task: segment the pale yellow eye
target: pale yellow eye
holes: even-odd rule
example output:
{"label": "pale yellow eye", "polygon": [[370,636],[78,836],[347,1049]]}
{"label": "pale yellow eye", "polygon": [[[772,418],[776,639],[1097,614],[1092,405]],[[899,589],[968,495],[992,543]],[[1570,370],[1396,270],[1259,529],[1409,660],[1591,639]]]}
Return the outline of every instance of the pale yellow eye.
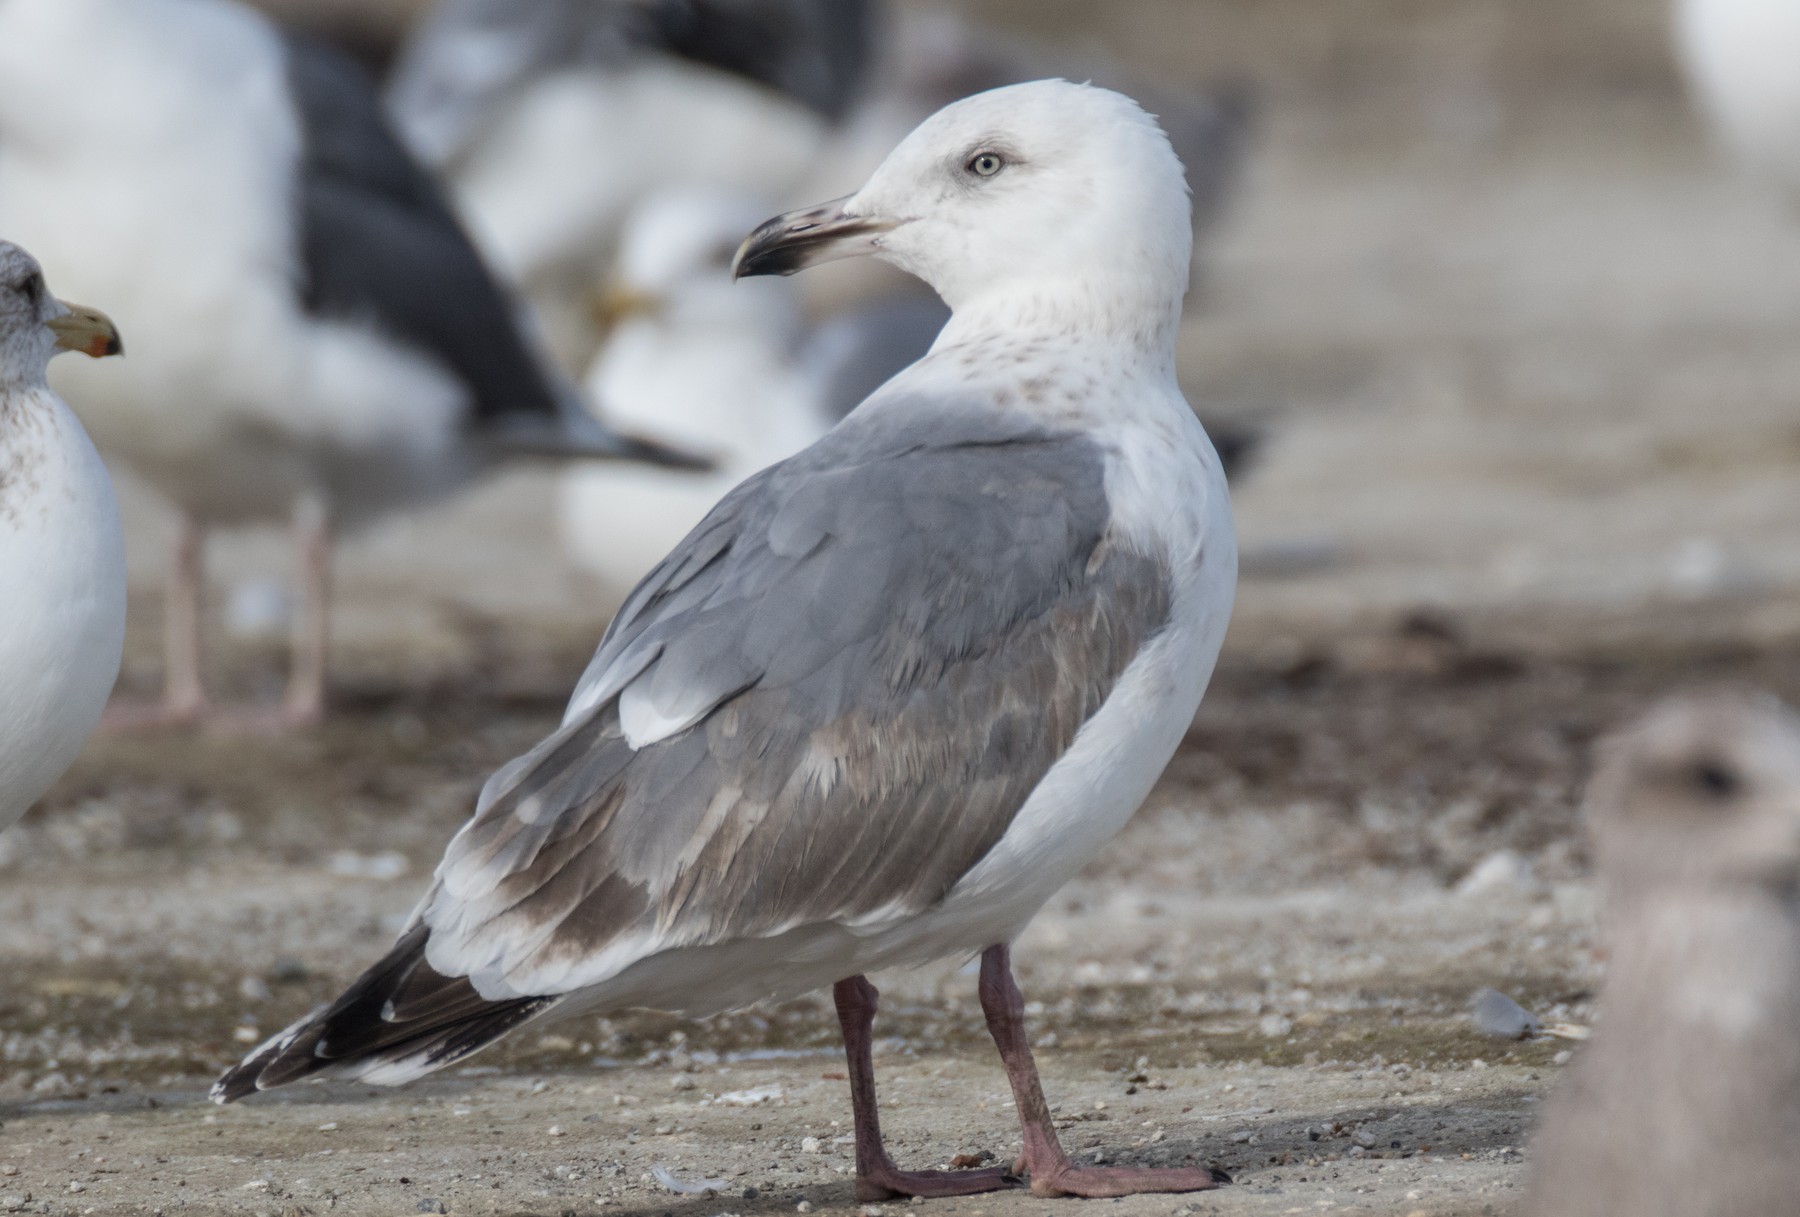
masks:
{"label": "pale yellow eye", "polygon": [[998,174],[1005,166],[1006,162],[1000,154],[988,150],[975,154],[967,163],[967,170],[980,178],[991,178]]}

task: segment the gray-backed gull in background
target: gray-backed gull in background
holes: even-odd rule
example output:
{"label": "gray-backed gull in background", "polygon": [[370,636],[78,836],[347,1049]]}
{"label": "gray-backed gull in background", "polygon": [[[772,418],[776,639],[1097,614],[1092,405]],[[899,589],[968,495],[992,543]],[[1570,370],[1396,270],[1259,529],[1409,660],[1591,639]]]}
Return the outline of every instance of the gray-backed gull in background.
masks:
{"label": "gray-backed gull in background", "polygon": [[49,360],[61,349],[99,357],[119,352],[119,335],[103,314],[60,302],[50,294],[37,262],[21,248],[0,240],[0,608],[0,830],[12,825],[68,767],[97,723],[118,672],[125,625],[126,575],[119,513],[108,473],[76,418],[45,382]]}
{"label": "gray-backed gull in background", "polygon": [[65,374],[57,382],[104,452],[131,465],[183,512],[169,602],[167,717],[192,719],[204,710],[198,647],[202,538],[207,527],[284,520],[295,527],[304,594],[283,721],[311,721],[323,711],[330,544],[334,531],[454,491],[510,451],[660,459],[668,455],[607,431],[546,370],[434,184],[391,136],[374,90],[354,65],[321,47],[293,39],[235,0],[8,0],[0,5],[0,229],[31,245],[59,284],[108,302],[133,339],[133,358]]}
{"label": "gray-backed gull in background", "polygon": [[863,972],[943,957],[982,955],[980,996],[1014,1092],[1024,1140],[1020,1163],[1036,1193],[1104,1196],[1213,1187],[1208,1169],[1077,1168],[1062,1150],[1032,1060],[1007,944],[1138,809],[1187,730],[1214,665],[1234,600],[1236,553],[1225,480],[1214,450],[1176,385],[1174,350],[1192,237],[1182,168],[1157,123],[1122,94],[1050,80],[1002,89],[952,104],[908,136],[855,195],[763,224],[738,253],[739,274],[786,273],[829,258],[873,253],[927,280],[953,311],[932,353],[892,380],[817,443],[735,488],[629,597],[575,691],[560,730],[494,775],[395,947],[327,1008],[272,1038],[214,1086],[221,1102],[320,1073],[397,1084],[461,1059],[521,1024],[558,1015],[644,1006],[699,1015],[833,985],[849,1060],[860,1196],[947,1195],[1016,1184],[1010,1171],[902,1172],[881,1145],[870,1051],[876,994]]}
{"label": "gray-backed gull in background", "polygon": [[1734,691],[1672,698],[1606,741],[1586,805],[1603,905],[1608,960],[1595,1032],[1546,1103],[1530,1159],[1533,1177],[1524,1217],[1723,1217],[1794,1212],[1800,1188],[1800,945],[1800,719],[1772,699]]}
{"label": "gray-backed gull in background", "polygon": [[572,365],[585,363],[595,343],[584,305],[613,255],[621,224],[634,204],[660,189],[684,186],[723,187],[783,200],[819,155],[830,129],[857,96],[872,49],[876,4],[864,0],[443,0],[407,40],[386,93],[396,123],[415,151],[446,178],[482,247],[504,273],[529,294],[541,321]]}

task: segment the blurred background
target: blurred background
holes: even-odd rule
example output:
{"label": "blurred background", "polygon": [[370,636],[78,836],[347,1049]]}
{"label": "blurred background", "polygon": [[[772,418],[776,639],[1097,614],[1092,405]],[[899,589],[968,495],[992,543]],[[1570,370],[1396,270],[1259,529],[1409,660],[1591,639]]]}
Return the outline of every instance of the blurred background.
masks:
{"label": "blurred background", "polygon": [[[1070,0],[969,0],[960,14],[1047,50],[1046,62],[1120,61],[1165,83],[1231,91],[1245,110],[1243,144],[1202,243],[1181,360],[1188,396],[1214,429],[1255,438],[1235,485],[1246,573],[1231,649],[1291,649],[1423,611],[1455,613],[1471,629],[1529,633],[1607,639],[1673,629],[1784,638],[1800,629],[1800,544],[1791,525],[1800,504],[1800,356],[1790,339],[1800,307],[1800,221],[1712,146],[1683,86],[1669,41],[1670,12],[1656,0],[1345,0],[1121,0],[1098,7]],[[462,663],[498,623],[538,622],[592,636],[618,596],[569,561],[557,543],[554,476],[515,470],[441,510],[385,524],[349,542],[341,560],[340,680],[369,664]],[[267,0],[277,15],[330,36],[381,68],[427,5],[409,0]],[[283,578],[285,559],[276,539],[236,535],[218,545],[217,570],[228,579]],[[162,550],[153,503],[130,496],[138,572],[151,587]],[[770,200],[782,206],[843,193],[861,180],[862,164],[835,175],[828,159],[793,184],[813,194]],[[152,684],[155,649],[135,646],[128,680]]]}

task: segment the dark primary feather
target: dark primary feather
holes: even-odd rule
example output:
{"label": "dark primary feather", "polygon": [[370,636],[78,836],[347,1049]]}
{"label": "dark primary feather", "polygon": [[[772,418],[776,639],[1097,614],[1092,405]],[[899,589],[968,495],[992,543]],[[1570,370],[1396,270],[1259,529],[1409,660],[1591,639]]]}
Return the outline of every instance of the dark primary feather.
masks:
{"label": "dark primary feather", "polygon": [[[671,949],[762,938],[869,916],[900,918],[930,909],[995,845],[1029,795],[1170,612],[1165,567],[1110,535],[1102,453],[1089,439],[970,409],[929,419],[903,408],[853,418],[808,450],[741,485],[637,588],[608,632],[581,687],[600,701],[490,781],[476,816],[452,842],[414,934],[357,985],[372,994],[404,989],[387,980],[429,933],[437,966],[471,974],[481,987],[549,998],[602,979],[578,971],[608,946],[626,948],[620,967]],[[331,1051],[293,1065],[282,1049],[244,1068],[284,1080],[344,1060],[336,1036],[387,1056],[470,1039],[470,1027],[505,1026],[505,1004],[467,1006],[465,986],[412,1004],[407,1017],[365,1032],[348,1023],[325,1038]],[[693,724],[633,751],[620,723],[635,701]]]}
{"label": "dark primary feather", "polygon": [[300,224],[300,285],[305,308],[318,316],[369,321],[394,338],[412,344],[449,367],[471,389],[474,421],[480,425],[529,416],[551,425],[562,416],[558,390],[521,333],[511,302],[492,276],[433,181],[400,144],[388,125],[373,86],[355,63],[322,45],[290,34],[286,41],[290,92],[302,125],[303,151],[296,189]]}
{"label": "dark primary feather", "polygon": [[465,1057],[538,1013],[551,999],[524,999],[488,1003],[462,978],[446,978],[433,971],[423,958],[426,931],[420,926],[406,933],[385,958],[363,975],[331,1005],[260,1048],[215,1083],[209,1097],[223,1104],[361,1059],[401,1058],[423,1051],[434,1069]]}

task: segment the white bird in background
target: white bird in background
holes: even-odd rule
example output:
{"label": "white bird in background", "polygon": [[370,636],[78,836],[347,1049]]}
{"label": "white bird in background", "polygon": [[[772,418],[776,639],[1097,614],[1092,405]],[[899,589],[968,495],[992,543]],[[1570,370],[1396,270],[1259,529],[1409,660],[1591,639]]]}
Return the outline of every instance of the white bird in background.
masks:
{"label": "white bird in background", "polygon": [[57,382],[103,450],[142,474],[182,512],[167,608],[166,695],[154,718],[192,721],[207,709],[199,671],[203,540],[207,527],[288,521],[295,529],[303,589],[288,696],[273,722],[308,723],[324,713],[331,542],[335,531],[454,491],[503,456],[521,451],[669,460],[670,454],[609,432],[546,369],[436,187],[391,134],[374,90],[354,65],[321,47],[291,38],[235,0],[7,0],[0,4],[0,229],[32,245],[59,283],[109,302],[134,340],[134,358],[70,371]]}
{"label": "white bird in background", "polygon": [[872,46],[872,0],[687,0],[676,4],[626,0],[443,0],[403,46],[386,96],[398,127],[417,153],[446,177],[479,242],[501,270],[528,293],[559,351],[579,366],[594,349],[585,298],[615,254],[620,226],[634,205],[658,189],[710,185],[780,199],[810,166],[858,88]]}
{"label": "white bird in background", "polygon": [[745,480],[636,588],[605,635],[555,734],[493,775],[396,946],[333,1003],[275,1036],[214,1085],[219,1102],[319,1074],[397,1084],[458,1061],[520,1026],[559,1015],[648,1007],[699,1015],[832,985],[849,1066],[859,1197],[973,1194],[1017,1185],[1012,1170],[904,1171],[889,1158],[878,1121],[871,1044],[877,996],[866,970],[981,954],[980,998],[1011,1086],[1024,1142],[1018,1165],[1038,1195],[1114,1196],[1211,1188],[1219,1179],[1203,1165],[1077,1166],[1063,1150],[1034,1064],[1008,943],[1137,811],[1191,724],[1226,632],[1236,581],[1236,549],[1223,469],[1176,381],[1175,346],[1193,239],[1183,169],[1155,120],[1122,94],[1049,80],[985,93],[950,106],[908,136],[855,195],[765,222],[738,253],[740,275],[782,274],[833,258],[875,253],[931,283],[953,311],[936,345],[808,449]]}
{"label": "white bird in background", "polygon": [[769,214],[770,207],[732,192],[680,188],[652,195],[636,208],[624,226],[615,283],[605,300],[615,326],[587,376],[591,400],[605,403],[611,419],[639,434],[715,458],[713,473],[604,466],[575,467],[562,474],[561,517],[564,547],[577,564],[621,595],[638,582],[735,484],[815,441],[836,420],[822,408],[820,376],[801,359],[802,323],[796,294],[785,280],[759,280],[734,286],[730,264],[744,233]]}
{"label": "white bird in background", "polygon": [[1678,0],[1674,16],[1677,51],[1702,107],[1724,142],[1748,167],[1800,201],[1800,4],[1792,0]]}
{"label": "white bird in background", "polygon": [[49,361],[59,349],[100,357],[120,352],[119,336],[107,318],[92,310],[64,304],[51,295],[37,262],[21,248],[0,240],[0,830],[12,825],[69,766],[96,725],[119,670],[125,625],[126,573],[119,510],[107,471],[76,418],[45,382]]}

